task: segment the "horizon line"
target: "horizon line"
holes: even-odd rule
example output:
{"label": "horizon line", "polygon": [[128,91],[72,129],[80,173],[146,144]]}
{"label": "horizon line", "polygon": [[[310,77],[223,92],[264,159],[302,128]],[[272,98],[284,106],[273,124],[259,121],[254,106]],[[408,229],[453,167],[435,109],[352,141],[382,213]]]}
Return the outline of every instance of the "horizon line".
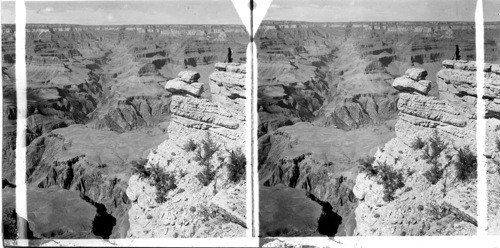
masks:
{"label": "horizon line", "polygon": [[[397,21],[393,20],[387,21],[308,21],[286,20],[272,20],[266,19],[261,22],[286,22],[309,23],[370,23],[392,23],[396,22],[407,23],[428,23],[432,22],[437,23],[475,23],[475,21],[451,20],[453,21],[436,21],[432,20],[426,21],[408,21],[410,20],[402,21]],[[238,24],[234,23],[222,24],[213,23],[197,24],[179,23],[166,24],[87,24],[65,23],[26,23],[26,25],[63,25],[86,26],[128,26],[132,25],[141,26],[147,26],[170,25],[198,26],[210,25],[215,26],[244,26],[244,24]],[[484,23],[500,23],[500,21],[484,21]],[[2,25],[15,25],[15,23],[2,23]]]}

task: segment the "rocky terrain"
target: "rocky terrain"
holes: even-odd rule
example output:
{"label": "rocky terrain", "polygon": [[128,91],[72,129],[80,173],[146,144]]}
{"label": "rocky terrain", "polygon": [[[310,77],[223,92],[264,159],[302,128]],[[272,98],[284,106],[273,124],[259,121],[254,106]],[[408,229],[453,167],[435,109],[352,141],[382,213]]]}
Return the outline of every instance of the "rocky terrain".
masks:
{"label": "rocky terrain", "polygon": [[488,233],[495,235],[500,234],[500,193],[499,189],[500,185],[500,135],[498,131],[500,130],[500,118],[499,99],[498,101],[500,80],[499,71],[500,57],[498,52],[500,40],[500,23],[496,22],[485,22],[485,61],[493,63],[485,65],[485,92],[484,97],[486,108],[486,139],[485,154],[487,161],[487,170],[488,224]]}
{"label": "rocky terrain", "polygon": [[[170,137],[168,131],[175,109],[172,105],[177,103],[173,93],[164,88],[167,81],[177,77],[181,71],[192,68],[199,72],[198,84],[203,85],[203,89],[198,96],[205,100],[212,99],[209,75],[215,70],[214,63],[225,59],[227,47],[232,47],[234,60],[244,62],[248,36],[243,26],[188,25],[132,26],[92,26],[27,24],[27,73],[28,85],[27,168],[28,186],[40,194],[56,195],[74,192],[91,205],[97,213],[84,229],[39,230],[40,223],[29,219],[31,230],[36,237],[69,237],[90,238],[94,237],[113,238],[126,237],[130,226],[128,212],[132,203],[126,193],[133,163],[144,157]],[[9,32],[4,29],[3,43],[7,44],[2,67],[4,101],[4,115],[12,124],[12,129],[4,128],[3,185],[14,183],[15,121],[15,89],[13,64],[15,60]],[[28,205],[47,204],[28,197]],[[109,221],[95,222],[95,216],[103,216]],[[217,86],[214,90],[222,91],[225,87]],[[73,211],[70,203],[65,211]],[[49,221],[57,216],[49,215]],[[102,230],[94,230],[98,224]]]}
{"label": "rocky terrain", "polygon": [[400,91],[398,103],[398,120],[395,127],[396,137],[388,142],[375,155],[374,159],[367,160],[362,164],[363,168],[357,178],[353,191],[359,203],[355,211],[357,225],[355,235],[475,235],[477,225],[476,214],[477,204],[476,194],[477,170],[475,130],[476,122],[476,66],[474,61],[456,60],[444,60],[442,69],[437,73],[438,96],[430,95],[431,81],[425,80],[426,70],[418,68],[411,68],[401,77],[394,80],[393,86]]}
{"label": "rocky terrain", "polygon": [[485,92],[484,97],[486,108],[486,134],[485,155],[487,159],[487,171],[488,223],[488,233],[497,235],[500,234],[500,190],[500,132],[500,102],[499,98],[500,88],[500,64],[486,64],[485,69]]}
{"label": "rocky terrain", "polygon": [[[245,173],[241,174],[243,180],[232,181],[228,164],[233,163],[231,154],[245,149],[245,126],[246,118],[244,113],[245,85],[245,64],[224,64],[220,63],[215,65],[217,70],[210,75],[210,90],[212,94],[212,100],[200,98],[202,84],[191,82],[180,77],[167,82],[164,87],[174,94],[170,107],[172,119],[168,129],[169,138],[148,154],[146,167],[156,165],[172,175],[177,186],[168,193],[166,202],[159,203],[155,200],[158,190],[138,175],[133,175],[130,179],[126,194],[133,203],[129,212],[130,228],[127,237],[139,238],[150,237],[183,237],[187,238],[210,237],[245,237],[246,221],[246,194]],[[201,161],[197,159],[198,154],[207,154],[208,150],[204,148],[207,140],[212,140],[217,147],[207,160],[213,173],[213,178],[206,181],[200,179],[200,173],[205,173]],[[198,148],[189,148],[189,142],[202,145]],[[199,87],[200,90],[192,90]]]}
{"label": "rocky terrain", "polygon": [[[397,89],[392,86],[396,78],[403,76],[408,69],[414,67],[425,68],[428,86],[426,95],[439,97],[438,82],[443,60],[453,58],[456,43],[462,48],[462,57],[473,60],[475,56],[475,36],[474,23],[413,22],[393,23],[389,22],[359,23],[316,23],[281,21],[264,21],[257,32],[256,39],[259,60],[258,69],[259,153],[260,209],[270,209],[261,213],[261,236],[281,236],[354,235],[358,216],[354,210],[358,208],[359,199],[354,196],[353,190],[359,170],[359,160],[372,156],[395,136],[395,124],[398,119],[398,102],[405,87]],[[291,198],[301,198],[306,194],[310,200],[315,200],[316,207],[288,209],[279,204],[280,194],[296,196]],[[332,233],[316,231],[325,228],[319,222],[320,217],[308,215],[313,209],[322,209],[326,216],[329,209],[338,216],[332,225]],[[296,215],[307,217],[309,222],[316,224],[301,232],[301,222]],[[289,219],[271,217],[280,215],[281,211],[288,211]],[[293,205],[305,204],[301,200]],[[294,193],[287,188],[298,189]],[[273,224],[269,220],[282,221]]]}

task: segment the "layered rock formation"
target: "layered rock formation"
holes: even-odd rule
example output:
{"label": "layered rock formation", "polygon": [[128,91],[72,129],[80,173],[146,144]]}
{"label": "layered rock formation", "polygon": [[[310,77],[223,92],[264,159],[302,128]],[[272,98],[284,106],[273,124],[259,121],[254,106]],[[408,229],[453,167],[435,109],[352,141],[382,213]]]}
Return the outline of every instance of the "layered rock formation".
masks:
{"label": "layered rock formation", "polygon": [[[378,235],[475,235],[477,225],[476,214],[476,144],[475,137],[476,115],[476,96],[475,63],[471,61],[443,61],[444,68],[437,73],[439,96],[431,96],[422,88],[424,77],[422,69],[418,77],[412,77],[414,69],[407,70],[406,75],[394,81],[394,87],[404,89],[399,95],[398,108],[399,114],[395,129],[397,135],[375,154],[375,160],[370,164],[357,176],[353,192],[360,203],[355,211],[357,226],[355,234],[365,236]],[[403,88],[400,86],[402,80],[406,81]]]}
{"label": "layered rock formation", "polygon": [[[181,72],[178,77],[166,83],[165,88],[173,94],[170,109],[172,120],[168,128],[168,138],[148,155],[146,167],[157,166],[174,177],[176,187],[168,192],[166,201],[161,203],[154,201],[158,193],[148,180],[135,175],[131,176],[127,190],[127,194],[132,203],[131,209],[128,213],[130,225],[128,237],[183,237],[187,238],[202,237],[241,237],[245,235],[246,223],[246,186],[244,178],[238,182],[230,181],[227,166],[231,152],[244,148],[245,136],[244,94],[245,64],[229,64],[217,63],[215,72],[210,76],[210,90],[212,94],[212,100],[204,99],[186,90],[186,85],[196,84],[194,77],[186,77],[189,72]],[[199,176],[204,168],[196,158],[197,150],[191,151],[184,147],[192,140],[196,144],[201,144],[209,137],[220,146],[208,161],[214,168],[214,179],[202,184]]]}
{"label": "layered rock formation", "polygon": [[485,69],[485,88],[484,99],[486,107],[486,128],[485,155],[487,159],[487,183],[488,211],[488,233],[497,235],[500,234],[500,151],[500,80],[500,64],[486,64]]}

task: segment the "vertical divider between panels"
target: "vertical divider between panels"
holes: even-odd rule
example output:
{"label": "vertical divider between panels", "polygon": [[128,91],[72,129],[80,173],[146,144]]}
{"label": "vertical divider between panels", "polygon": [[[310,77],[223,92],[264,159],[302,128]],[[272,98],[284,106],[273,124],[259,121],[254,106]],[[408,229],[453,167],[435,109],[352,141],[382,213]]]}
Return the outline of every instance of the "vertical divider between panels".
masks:
{"label": "vertical divider between panels", "polygon": [[487,236],[487,173],[486,159],[484,155],[485,151],[486,126],[485,115],[484,88],[485,84],[484,75],[484,25],[482,0],[478,0],[476,6],[475,20],[476,60],[476,83],[477,100],[476,109],[477,122],[476,131],[477,153],[477,161],[478,165],[477,172],[478,173],[477,180],[477,217],[478,219],[477,236]]}
{"label": "vertical divider between panels", "polygon": [[16,198],[16,211],[18,218],[17,223],[19,240],[17,245],[28,245],[28,226],[27,217],[28,213],[27,204],[26,167],[26,128],[27,106],[26,60],[25,56],[26,36],[26,14],[25,1],[16,1],[15,4],[15,52],[16,56],[15,67],[16,100],[17,116],[16,137],[15,166],[16,170],[15,175],[15,181],[16,187],[15,192]]}

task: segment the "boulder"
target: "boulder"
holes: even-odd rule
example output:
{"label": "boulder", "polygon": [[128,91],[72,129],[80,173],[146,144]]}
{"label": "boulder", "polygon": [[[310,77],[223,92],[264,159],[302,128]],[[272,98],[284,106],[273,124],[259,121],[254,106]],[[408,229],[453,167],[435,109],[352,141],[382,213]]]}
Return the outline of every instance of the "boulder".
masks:
{"label": "boulder", "polygon": [[461,70],[476,71],[477,68],[476,65],[475,61],[469,61],[465,62],[461,61],[459,61],[455,63],[454,68],[457,69]]}
{"label": "boulder", "polygon": [[203,83],[195,83],[189,84],[185,82],[178,78],[166,82],[168,83],[165,84],[165,89],[170,92],[174,94],[187,94],[192,95],[196,97],[198,97],[202,94],[203,90]]}
{"label": "boulder", "polygon": [[498,64],[492,64],[491,67],[491,72],[498,74],[500,74],[500,65]]}
{"label": "boulder", "polygon": [[454,67],[455,61],[453,60],[444,60],[442,63],[445,68],[449,68],[453,69]]}
{"label": "boulder", "polygon": [[200,75],[198,72],[194,71],[187,70],[189,71],[183,71],[179,72],[178,77],[181,80],[187,83],[190,83],[197,82],[200,77]]}
{"label": "boulder", "polygon": [[147,64],[140,68],[138,74],[140,76],[147,76],[158,75],[158,72],[155,65],[151,63],[149,64]]}
{"label": "boulder", "polygon": [[215,65],[216,71],[224,71],[237,73],[241,73],[245,74],[246,72],[246,66],[245,64],[237,63],[216,63]]}
{"label": "boulder", "polygon": [[416,81],[424,80],[427,75],[428,74],[426,70],[421,68],[410,68],[404,73],[412,79]]}
{"label": "boulder", "polygon": [[393,87],[400,91],[409,92],[416,92],[425,95],[427,95],[430,90],[431,86],[431,81],[425,80],[416,81],[405,75],[405,76],[400,77],[395,79],[393,83]]}

